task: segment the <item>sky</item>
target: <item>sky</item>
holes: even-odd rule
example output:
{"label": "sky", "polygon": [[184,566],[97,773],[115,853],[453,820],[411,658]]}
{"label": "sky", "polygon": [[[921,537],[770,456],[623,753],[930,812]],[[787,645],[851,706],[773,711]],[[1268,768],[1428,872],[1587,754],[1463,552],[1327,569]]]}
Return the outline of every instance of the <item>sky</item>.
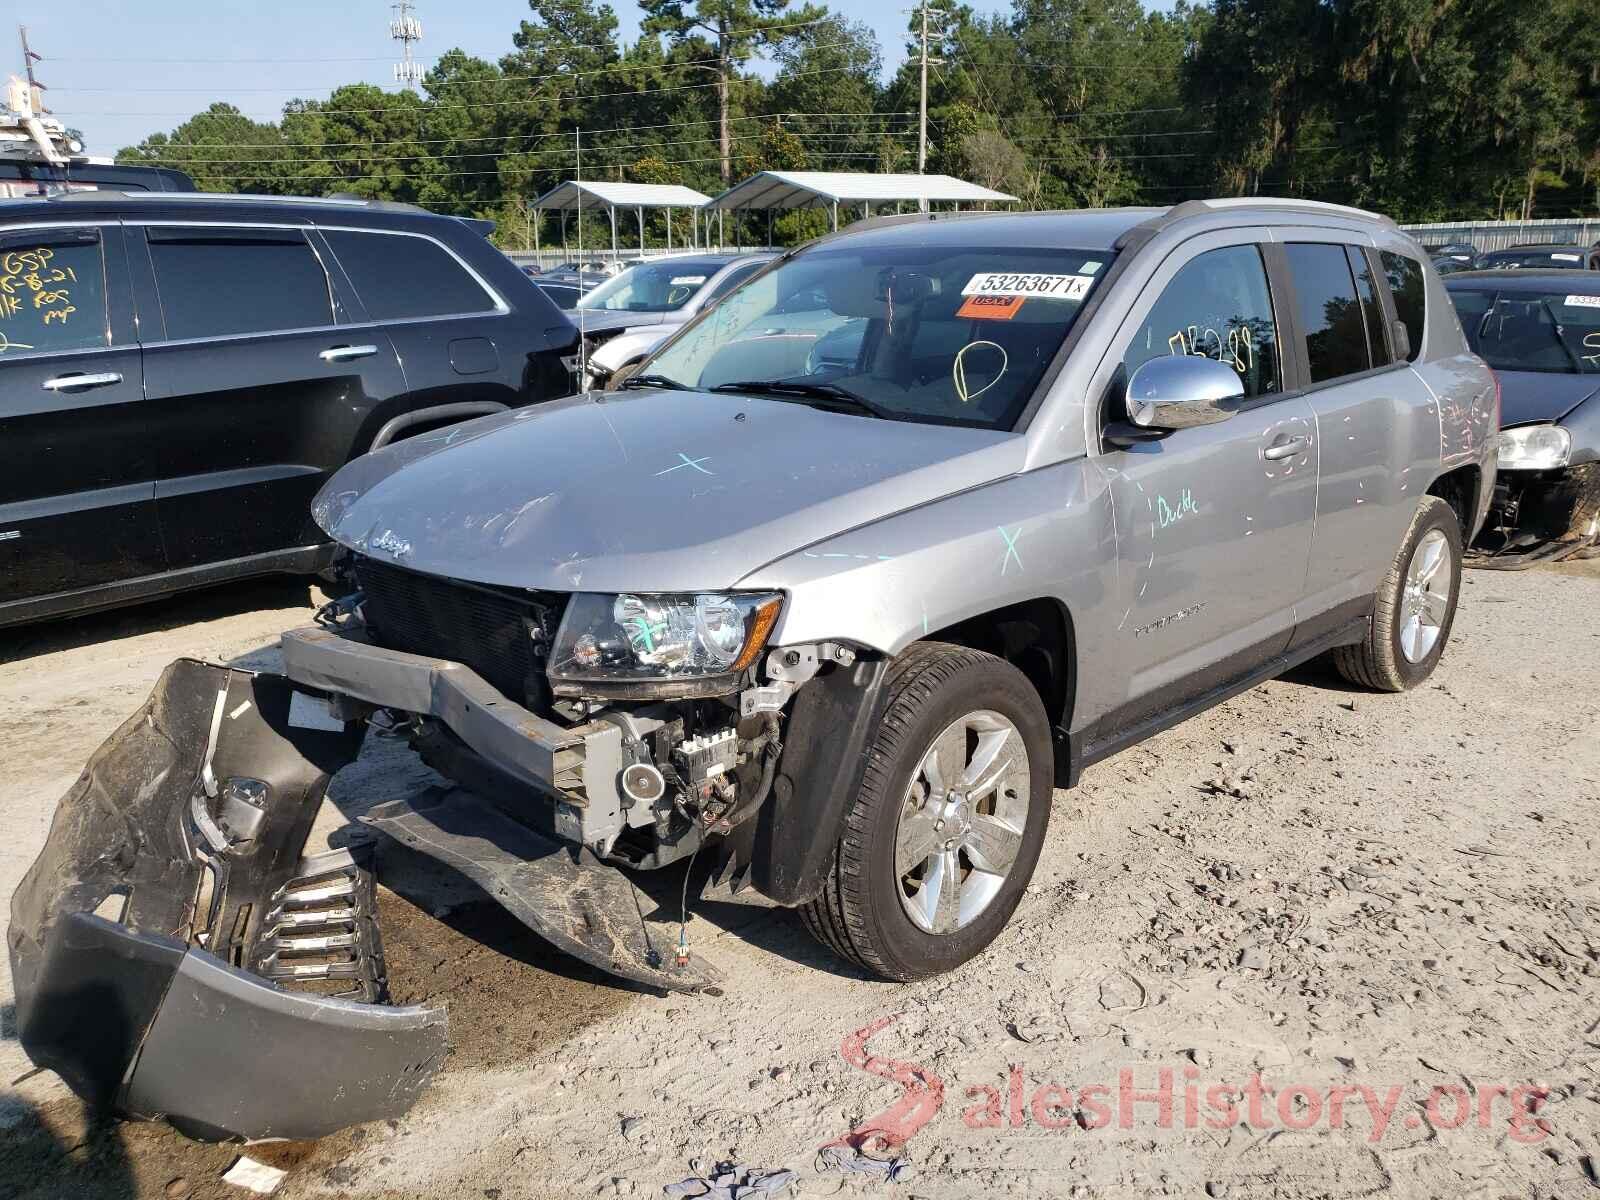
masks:
{"label": "sky", "polygon": [[[288,98],[323,98],[334,86],[359,81],[393,86],[392,67],[400,51],[387,32],[393,14],[388,0],[160,0],[139,4],[106,0],[50,0],[46,3],[6,6],[26,26],[31,47],[45,59],[35,67],[39,80],[47,85],[46,104],[69,126],[83,131],[87,153],[108,156],[154,132],[169,130],[215,101],[227,101],[258,120],[275,120]],[[414,0],[424,34],[414,53],[426,65],[446,50],[457,47],[492,61],[511,49],[511,35],[530,11],[526,0]],[[888,73],[904,59],[903,33],[915,0],[837,0],[829,6],[867,23],[877,35]],[[612,0],[625,42],[637,37],[640,14],[634,0]],[[0,52],[6,73],[21,71],[22,59],[19,43],[9,32]],[[1005,0],[968,0],[978,13],[1009,9]]]}

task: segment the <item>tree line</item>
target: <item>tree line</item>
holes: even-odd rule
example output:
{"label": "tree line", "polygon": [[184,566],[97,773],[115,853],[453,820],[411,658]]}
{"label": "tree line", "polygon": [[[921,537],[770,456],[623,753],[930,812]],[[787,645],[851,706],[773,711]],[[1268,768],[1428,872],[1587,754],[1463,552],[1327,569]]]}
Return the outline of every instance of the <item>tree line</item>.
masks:
{"label": "tree line", "polygon": [[[1213,195],[1280,194],[1358,205],[1407,221],[1561,217],[1600,211],[1600,11],[1591,0],[1221,0],[1147,11],[1138,0],[1012,0],[1010,12],[986,15],[951,0],[928,3],[928,171],[952,174],[1014,194],[1029,209],[1166,203]],[[526,202],[566,178],[685,184],[712,195],[757,170],[916,171],[921,13],[908,20],[905,62],[885,78],[881,49],[869,27],[823,5],[782,0],[641,0],[642,35],[624,45],[613,8],[593,0],[532,0],[498,62],[451,50],[436,59],[419,92],[352,82],[323,99],[290,101],[277,122],[255,121],[223,102],[118,153],[118,161],[178,166],[208,190],[312,195],[346,193],[496,219],[502,244],[519,244],[532,234]],[[800,211],[778,220],[780,242],[818,233],[823,216]],[[657,243],[667,231],[656,213],[649,234]],[[563,232],[547,216],[546,241]]]}

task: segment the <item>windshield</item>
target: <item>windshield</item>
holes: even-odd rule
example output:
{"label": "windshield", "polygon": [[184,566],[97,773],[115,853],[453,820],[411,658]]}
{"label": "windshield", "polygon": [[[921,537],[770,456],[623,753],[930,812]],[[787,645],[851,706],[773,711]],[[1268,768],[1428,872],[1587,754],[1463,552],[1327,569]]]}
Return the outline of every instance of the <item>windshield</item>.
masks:
{"label": "windshield", "polygon": [[1489,287],[1478,289],[1451,289],[1451,294],[1471,348],[1493,368],[1502,370],[1581,374],[1600,374],[1600,290],[1593,294],[1575,294],[1562,291],[1538,292],[1501,292]]}
{"label": "windshield", "polygon": [[1553,268],[1584,269],[1584,254],[1577,247],[1558,249],[1514,250],[1487,253],[1479,258],[1477,265],[1480,269]]}
{"label": "windshield", "polygon": [[588,310],[645,312],[669,312],[683,307],[725,263],[719,260],[697,259],[674,259],[636,265],[625,270],[598,286],[581,300],[577,307]]}
{"label": "windshield", "polygon": [[641,372],[691,388],[708,389],[758,382],[806,389],[812,402],[826,403],[825,391],[856,398],[857,406],[884,417],[1000,429],[1014,426],[1064,339],[1091,288],[1110,262],[1110,252],[1027,247],[935,246],[849,248],[839,245],[803,252],[737,289],[641,368]]}

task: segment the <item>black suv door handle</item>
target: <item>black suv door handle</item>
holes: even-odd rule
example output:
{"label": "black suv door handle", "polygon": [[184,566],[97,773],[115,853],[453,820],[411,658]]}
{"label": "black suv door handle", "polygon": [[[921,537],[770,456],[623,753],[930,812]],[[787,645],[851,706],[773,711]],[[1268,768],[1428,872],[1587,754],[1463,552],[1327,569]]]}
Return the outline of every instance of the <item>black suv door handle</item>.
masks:
{"label": "black suv door handle", "polygon": [[1263,458],[1273,461],[1289,458],[1304,452],[1309,444],[1309,439],[1304,436],[1296,436],[1275,442],[1262,452]]}
{"label": "black suv door handle", "polygon": [[100,373],[79,373],[56,376],[43,381],[41,386],[44,390],[61,391],[96,388],[121,383],[124,376],[116,372],[102,372]]}
{"label": "black suv door handle", "polygon": [[319,356],[324,362],[334,363],[354,360],[377,354],[377,345],[365,344],[367,345],[347,345],[331,347],[320,352]]}

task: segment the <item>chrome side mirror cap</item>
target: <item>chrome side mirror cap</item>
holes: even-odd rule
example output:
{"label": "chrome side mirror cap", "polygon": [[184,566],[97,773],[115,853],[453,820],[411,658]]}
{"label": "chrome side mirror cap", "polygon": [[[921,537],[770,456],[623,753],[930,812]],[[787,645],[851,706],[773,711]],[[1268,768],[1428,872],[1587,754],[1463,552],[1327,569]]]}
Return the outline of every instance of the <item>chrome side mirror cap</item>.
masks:
{"label": "chrome side mirror cap", "polygon": [[1129,381],[1126,393],[1126,406],[1130,423],[1142,429],[1178,430],[1217,423],[1237,413],[1245,398],[1244,386],[1239,375],[1231,366],[1211,358],[1195,355],[1173,355],[1151,359],[1140,366]]}

